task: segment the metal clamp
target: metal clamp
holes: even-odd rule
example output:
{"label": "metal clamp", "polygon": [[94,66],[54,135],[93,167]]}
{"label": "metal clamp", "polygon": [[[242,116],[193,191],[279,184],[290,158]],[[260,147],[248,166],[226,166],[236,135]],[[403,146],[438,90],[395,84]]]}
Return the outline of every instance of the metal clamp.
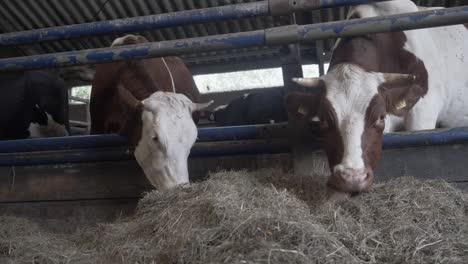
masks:
{"label": "metal clamp", "polygon": [[268,0],[269,6],[270,15],[275,16],[285,15],[290,14],[297,11],[304,10],[311,10],[320,8],[322,4],[323,0]]}
{"label": "metal clamp", "polygon": [[283,15],[290,14],[292,11],[289,0],[268,0],[269,5],[269,9],[270,15],[274,16],[278,16]]}

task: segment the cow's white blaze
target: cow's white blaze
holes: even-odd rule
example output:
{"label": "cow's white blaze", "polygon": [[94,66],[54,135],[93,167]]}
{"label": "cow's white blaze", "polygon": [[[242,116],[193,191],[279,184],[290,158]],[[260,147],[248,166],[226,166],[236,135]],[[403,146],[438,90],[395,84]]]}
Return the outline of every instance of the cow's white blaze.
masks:
{"label": "cow's white blaze", "polygon": [[30,138],[36,138],[57,137],[64,137],[69,135],[67,130],[66,130],[65,126],[54,121],[51,115],[46,112],[47,118],[47,125],[41,125],[37,123],[30,123],[30,125],[28,129],[30,133]]}
{"label": "cow's white blaze", "polygon": [[356,176],[365,177],[365,166],[363,158],[362,145],[362,137],[364,132],[365,124],[366,112],[370,103],[374,96],[378,94],[378,87],[381,81],[378,74],[366,72],[361,68],[355,65],[349,64],[342,64],[336,66],[322,78],[326,84],[326,98],[331,104],[336,115],[336,124],[334,124],[338,129],[342,138],[344,151],[342,161],[333,168],[333,173],[338,173],[347,170],[362,171]]}
{"label": "cow's white blaze", "polygon": [[197,129],[192,117],[192,102],[185,95],[163,92],[156,92],[143,101],[144,107],[142,114],[142,134],[134,152],[136,159],[144,171],[146,176],[154,187],[160,189],[166,189],[189,182],[187,162],[190,151],[197,137]]}

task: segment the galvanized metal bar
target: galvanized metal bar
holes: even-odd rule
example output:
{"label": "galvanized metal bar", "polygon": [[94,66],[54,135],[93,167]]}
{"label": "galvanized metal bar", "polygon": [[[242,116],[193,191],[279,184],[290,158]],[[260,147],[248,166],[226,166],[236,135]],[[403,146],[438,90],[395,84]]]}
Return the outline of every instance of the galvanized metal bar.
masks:
{"label": "galvanized metal bar", "polygon": [[154,43],[148,43],[117,47],[59,53],[25,57],[0,59],[0,71],[19,70],[38,68],[46,68],[99,63],[129,59],[140,59],[144,58],[184,54],[188,53],[231,49],[267,45],[281,45],[303,41],[312,41],[322,39],[343,37],[422,28],[468,23],[468,6],[429,10],[425,11],[387,16],[358,19],[300,26],[287,26],[255,31],[237,33]]}
{"label": "galvanized metal bar", "polygon": [[[58,27],[0,34],[0,46],[5,45],[17,45],[55,40],[59,40],[89,36],[132,32],[146,30],[180,26],[183,25],[204,23],[222,20],[238,19],[281,14],[289,14],[293,12],[316,9],[349,5],[364,4],[375,2],[387,1],[389,0],[315,0],[311,1],[307,0],[298,1],[280,0],[271,0],[269,1],[263,1],[230,5],[200,9],[189,10],[176,12],[114,20],[95,22]],[[282,4],[286,4],[287,8],[278,7],[278,2]]]}
{"label": "galvanized metal bar", "polygon": [[358,5],[367,4],[375,2],[379,2],[390,1],[388,0],[376,0],[372,1],[366,0],[269,0],[270,14],[276,16],[281,15],[285,15],[300,11],[309,10],[314,10],[328,8],[338,7],[343,6]]}
{"label": "galvanized metal bar", "polygon": [[194,52],[200,52],[218,50],[235,49],[239,48],[264,45],[265,44],[264,35],[264,30],[254,31],[220,35],[179,40],[168,41],[153,43],[147,43],[124,46],[77,51],[22,57],[3,59],[0,60],[0,71],[17,70],[40,68],[48,68],[69,66],[101,63],[129,59],[139,59],[172,55],[177,55]]}
{"label": "galvanized metal bar", "polygon": [[444,26],[468,23],[468,6],[462,6],[453,8],[439,9],[435,9],[424,11],[386,16],[380,16],[376,17],[333,22],[300,26],[298,32],[301,40],[315,40],[355,36],[387,32],[392,32]]}
{"label": "galvanized metal bar", "polygon": [[223,6],[208,8],[153,15],[113,20],[95,22],[58,27],[0,34],[0,45],[15,45],[33,43],[44,41],[58,40],[89,36],[131,32],[179,26],[189,24],[196,24],[219,20],[237,19],[268,15],[269,11],[267,1],[257,2]]}

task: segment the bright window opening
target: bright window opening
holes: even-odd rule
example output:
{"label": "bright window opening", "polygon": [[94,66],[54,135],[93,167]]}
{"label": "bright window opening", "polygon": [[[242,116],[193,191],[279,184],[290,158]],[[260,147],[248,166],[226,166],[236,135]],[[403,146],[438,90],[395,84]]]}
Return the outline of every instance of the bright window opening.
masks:
{"label": "bright window opening", "polygon": [[265,69],[241,71],[234,72],[198,75],[194,76],[194,78],[200,93],[209,93],[231,91],[240,90],[283,86],[283,77],[281,68],[273,68],[269,69]]}
{"label": "bright window opening", "polygon": [[[284,85],[283,80],[283,76],[281,68],[271,68],[269,69],[265,69],[241,71],[225,73],[221,73],[198,75],[194,76],[194,78],[200,93],[211,93],[232,91],[241,90],[267,88],[276,87],[280,87]],[[319,77],[319,70],[318,65],[314,64],[302,65],[304,77]],[[324,64],[325,73],[328,69],[329,64]]]}
{"label": "bright window opening", "polygon": [[73,103],[86,103],[86,101],[89,101],[91,92],[91,86],[89,85],[85,85],[87,86],[78,86],[71,88],[71,95],[70,102]]}
{"label": "bright window opening", "polygon": [[[263,88],[280,87],[284,85],[283,80],[283,76],[281,68],[271,68],[269,69],[264,69],[241,71],[225,73],[221,73],[198,75],[194,76],[194,78],[200,93],[211,93],[231,91]],[[77,98],[86,100],[90,99],[91,88],[90,84],[85,86],[76,86],[71,89],[71,96]],[[319,72],[318,65],[314,64],[302,65],[304,77],[319,77]],[[325,73],[328,69],[329,64],[324,64]],[[81,101],[70,99],[71,102],[76,103]]]}
{"label": "bright window opening", "polygon": [[[307,64],[309,65],[304,65],[302,66],[303,72],[304,77],[306,78],[319,77],[319,68],[317,64]],[[325,65],[324,63],[324,69],[325,73],[327,72],[329,65],[327,62]]]}

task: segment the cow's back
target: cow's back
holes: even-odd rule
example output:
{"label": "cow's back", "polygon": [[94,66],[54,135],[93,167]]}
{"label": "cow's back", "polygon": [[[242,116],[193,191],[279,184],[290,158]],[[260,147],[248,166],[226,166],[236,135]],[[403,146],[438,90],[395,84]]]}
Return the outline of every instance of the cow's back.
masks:
{"label": "cow's back", "polygon": [[468,76],[467,72],[468,66],[468,30],[462,25],[445,27],[431,28],[427,33],[434,46],[431,53],[425,45],[421,45],[415,52],[421,56],[425,56],[423,60],[428,70],[429,82],[429,90],[426,98],[421,99],[421,105],[418,107],[432,107],[435,105],[441,105],[438,120],[438,124],[443,127],[468,126]]}
{"label": "cow's back", "polygon": [[[405,120],[395,117],[390,118],[389,127],[401,127],[405,122],[408,130],[434,128],[427,126],[433,122],[424,122],[425,119],[437,118],[437,125],[445,127],[468,126],[468,76],[466,72],[468,65],[468,31],[464,24],[451,26],[404,31],[405,42],[403,48],[421,61],[427,72],[427,93],[415,105]],[[393,1],[376,3],[369,5],[357,6],[351,10],[350,17],[358,17],[362,18],[412,12],[429,9],[440,9],[438,8],[424,8],[416,6],[412,1],[406,0]],[[383,33],[378,35],[394,35],[399,33]],[[384,68],[378,71],[387,72]],[[404,67],[413,67],[405,64]]]}

